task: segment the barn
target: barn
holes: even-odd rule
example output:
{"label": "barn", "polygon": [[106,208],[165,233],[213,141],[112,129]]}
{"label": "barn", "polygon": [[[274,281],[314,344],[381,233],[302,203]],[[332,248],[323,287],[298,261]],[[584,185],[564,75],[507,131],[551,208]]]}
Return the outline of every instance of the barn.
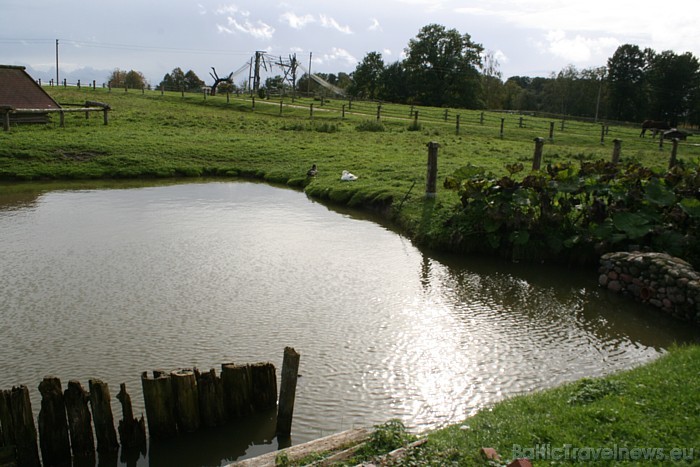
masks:
{"label": "barn", "polygon": [[[0,65],[0,113],[7,124],[11,122],[24,123],[34,122],[45,123],[49,121],[49,112],[58,110],[62,107],[38,85],[30,75],[25,71],[25,67],[21,66]],[[41,110],[48,110],[42,113]]]}

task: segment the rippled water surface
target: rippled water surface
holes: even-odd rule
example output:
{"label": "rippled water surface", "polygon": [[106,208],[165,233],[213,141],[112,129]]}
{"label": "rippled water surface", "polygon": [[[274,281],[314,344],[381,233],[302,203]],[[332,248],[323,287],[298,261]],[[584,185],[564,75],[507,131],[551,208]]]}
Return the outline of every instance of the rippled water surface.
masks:
{"label": "rippled water surface", "polygon": [[[693,329],[597,289],[595,270],[576,272],[567,269],[432,256],[415,248],[408,240],[376,223],[327,209],[299,192],[251,183],[213,182],[125,189],[65,190],[9,196],[0,195],[0,389],[26,383],[36,412],[39,406],[37,385],[46,374],[87,383],[93,377],[106,381],[115,395],[121,382],[127,383],[137,413],[144,411],[139,376],[144,370],[195,367],[205,370],[225,362],[250,363],[271,360],[280,370],[283,348],[290,345],[302,354],[292,438],[294,444],[346,429],[398,418],[416,432],[455,422],[504,397],[633,366],[656,357],[673,343],[693,340]],[[276,448],[273,422],[264,416],[245,427],[233,426],[183,439],[172,445],[154,446],[138,464],[216,465]],[[119,403],[112,401],[116,419],[121,415]]]}

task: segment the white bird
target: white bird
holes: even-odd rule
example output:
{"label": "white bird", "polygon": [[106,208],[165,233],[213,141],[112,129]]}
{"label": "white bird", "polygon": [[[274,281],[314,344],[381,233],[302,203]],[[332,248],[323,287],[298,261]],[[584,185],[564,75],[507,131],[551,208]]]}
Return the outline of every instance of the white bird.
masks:
{"label": "white bird", "polygon": [[341,180],[344,181],[352,181],[357,180],[358,177],[346,170],[343,170],[341,177]]}

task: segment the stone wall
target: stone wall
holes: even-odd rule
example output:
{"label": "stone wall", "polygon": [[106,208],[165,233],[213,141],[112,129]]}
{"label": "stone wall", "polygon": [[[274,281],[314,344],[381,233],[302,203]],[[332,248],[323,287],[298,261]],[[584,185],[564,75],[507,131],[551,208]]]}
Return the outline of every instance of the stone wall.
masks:
{"label": "stone wall", "polygon": [[691,265],[682,260],[663,253],[645,252],[616,252],[604,254],[600,259],[599,278],[599,285],[612,291],[633,297],[641,302],[648,303],[676,317],[700,324],[700,274],[693,269]]}

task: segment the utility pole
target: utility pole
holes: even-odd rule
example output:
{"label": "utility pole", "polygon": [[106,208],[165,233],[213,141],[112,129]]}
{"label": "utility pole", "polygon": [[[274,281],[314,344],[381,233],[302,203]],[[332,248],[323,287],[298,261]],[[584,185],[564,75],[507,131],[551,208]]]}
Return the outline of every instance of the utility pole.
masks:
{"label": "utility pole", "polygon": [[308,73],[309,73],[307,85],[307,95],[310,95],[311,74],[312,52],[311,53],[310,51]]}
{"label": "utility pole", "polygon": [[60,40],[56,39],[56,86],[58,86],[59,82],[59,41]]}

